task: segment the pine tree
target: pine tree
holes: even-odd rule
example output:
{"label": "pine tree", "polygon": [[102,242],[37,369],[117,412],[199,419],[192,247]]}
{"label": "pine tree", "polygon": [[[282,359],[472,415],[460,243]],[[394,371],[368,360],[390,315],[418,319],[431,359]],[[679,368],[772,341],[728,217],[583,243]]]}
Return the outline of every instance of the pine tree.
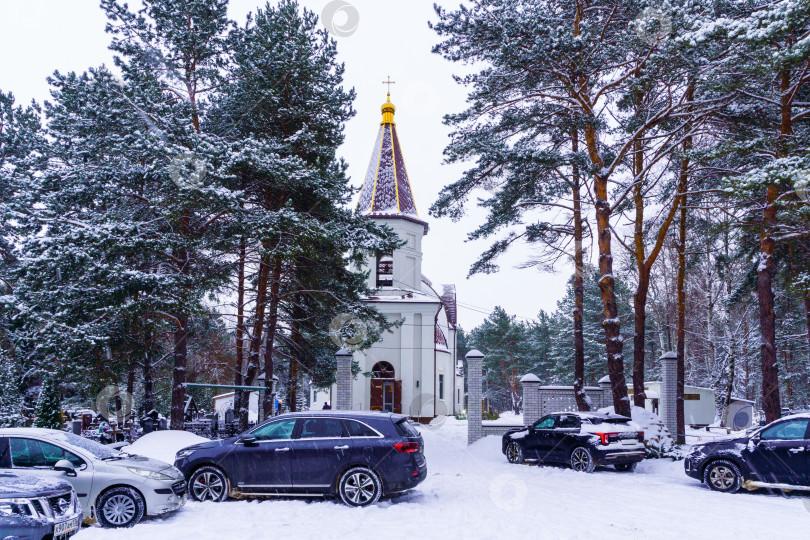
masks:
{"label": "pine tree", "polygon": [[[390,233],[345,209],[352,194],[345,176],[346,165],[335,154],[343,139],[343,124],[355,114],[351,107],[355,91],[343,89],[343,65],[337,62],[336,43],[318,23],[316,14],[289,0],[284,1],[257,11],[244,28],[234,32],[229,43],[234,56],[228,79],[206,125],[230,144],[224,167],[234,187],[244,193],[244,205],[232,220],[239,240],[232,250],[241,253],[244,244],[250,267],[256,268],[251,291],[246,291],[252,305],[242,324],[248,337],[244,352],[245,373],[240,369],[234,377],[252,385],[263,366],[269,386],[277,356],[289,363],[289,408],[295,409],[299,367],[321,384],[329,383],[334,349],[324,334],[331,318],[341,312],[352,313],[384,329],[389,324],[359,300],[369,293],[362,278],[348,271],[349,266],[360,267],[365,252],[392,250],[397,241]],[[240,403],[239,419],[244,427],[248,421],[245,402]],[[265,392],[264,412],[272,410],[271,393]]]}
{"label": "pine tree", "polygon": [[35,408],[35,413],[34,427],[62,430],[62,411],[59,393],[54,376],[46,376],[42,384]]}
{"label": "pine tree", "polygon": [[[458,79],[470,87],[470,107],[460,115],[449,116],[447,121],[458,128],[448,149],[450,159],[476,160],[476,166],[461,180],[444,189],[436,210],[461,215],[465,196],[491,178],[499,182],[505,177],[503,193],[487,201],[492,217],[480,230],[489,233],[500,227],[530,221],[523,209],[557,206],[562,195],[560,178],[574,178],[574,164],[591,181],[598,248],[606,357],[616,411],[629,416],[630,409],[624,372],[624,348],[615,287],[613,240],[616,217],[628,196],[652,168],[663,165],[672,152],[671,143],[683,135],[684,126],[697,125],[695,118],[711,111],[714,103],[685,100],[685,70],[662,44],[665,39],[650,39],[641,33],[636,22],[648,6],[645,1],[614,2],[603,1],[487,0],[450,12],[437,7],[439,22],[433,26],[444,40],[435,49],[449,60],[484,66],[479,71]],[[521,233],[510,231],[481,259],[485,261],[522,238],[537,239],[557,232],[542,220]],[[680,198],[675,197],[663,221],[668,227]],[[643,87],[642,106],[627,106]],[[640,251],[646,272],[652,261]]]}
{"label": "pine tree", "polygon": [[14,364],[0,351],[0,427],[15,427],[23,424],[22,403],[19,390],[17,373]]}
{"label": "pine tree", "polygon": [[485,357],[483,366],[485,374],[486,398],[490,406],[500,411],[510,409],[516,413],[520,412],[522,405],[522,397],[519,381],[522,376],[534,371],[536,359],[532,350],[532,342],[528,339],[529,329],[527,324],[510,315],[502,307],[496,307],[483,323],[471,332],[469,338],[470,345],[484,353]]}
{"label": "pine tree", "polygon": [[769,423],[781,416],[775,287],[780,242],[807,235],[806,206],[800,191],[806,184],[810,169],[807,154],[810,132],[807,120],[810,116],[810,73],[807,68],[810,52],[806,42],[810,24],[810,14],[803,0],[782,0],[775,2],[724,3],[720,19],[715,13],[696,24],[695,32],[686,39],[720,42],[725,53],[715,61],[706,84],[708,93],[736,92],[736,100],[719,115],[726,133],[718,143],[720,163],[726,171],[726,187],[744,210],[743,223],[748,231],[759,238],[759,249],[754,261],[759,314],[763,409]]}

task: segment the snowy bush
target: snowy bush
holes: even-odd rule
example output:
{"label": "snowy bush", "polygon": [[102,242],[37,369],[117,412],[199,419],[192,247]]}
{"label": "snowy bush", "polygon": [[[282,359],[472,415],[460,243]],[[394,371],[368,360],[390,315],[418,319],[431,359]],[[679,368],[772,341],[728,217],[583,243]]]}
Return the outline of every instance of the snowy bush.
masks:
{"label": "snowy bush", "polygon": [[[632,421],[640,426],[644,433],[646,452],[646,458],[658,458],[669,457],[674,459],[678,459],[682,458],[675,444],[671,434],[658,415],[640,407],[634,406],[631,409]],[[614,407],[606,407],[608,408],[599,409],[598,413],[614,413]]]}

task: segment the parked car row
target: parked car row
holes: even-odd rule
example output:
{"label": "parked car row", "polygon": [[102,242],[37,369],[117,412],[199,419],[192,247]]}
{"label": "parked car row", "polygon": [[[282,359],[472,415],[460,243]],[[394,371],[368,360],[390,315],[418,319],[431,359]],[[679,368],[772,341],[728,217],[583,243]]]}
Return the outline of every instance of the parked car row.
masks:
{"label": "parked car row", "polygon": [[104,527],[130,527],[146,516],[158,516],[182,507],[189,493],[193,501],[223,501],[229,498],[284,496],[307,497],[334,497],[351,506],[367,506],[388,495],[413,488],[425,479],[427,470],[422,436],[403,415],[373,412],[321,411],[289,414],[273,418],[237,437],[190,446],[177,453],[175,467],[160,461],[119,451],[73,434],[55,430],[28,428],[0,428],[0,538],[63,539],[77,532],[81,519],[96,520]]}
{"label": "parked car row", "polygon": [[[335,498],[350,506],[367,506],[387,495],[411,489],[426,479],[427,468],[422,437],[405,416],[389,413],[346,411],[322,411],[288,414],[273,418],[236,437],[194,445],[178,451],[174,465],[124,452],[66,432],[31,428],[0,428],[0,537],[64,540],[77,531],[82,519],[95,519],[105,527],[130,527],[146,516],[162,515],[182,507],[188,494],[195,501],[223,501],[229,498],[287,496]],[[737,437],[695,444],[684,460],[685,473],[717,491],[730,492],[746,489],[810,490],[810,413],[792,415]],[[502,438],[502,451],[511,463],[566,464],[576,471],[591,472],[600,466],[612,466],[621,472],[632,472],[645,455],[644,434],[629,418],[612,414],[563,412],[546,415],[527,427],[508,431]]]}
{"label": "parked car row", "polygon": [[[704,483],[712,490],[732,493],[744,489],[753,490],[763,488],[769,489],[810,491],[810,413],[801,413],[782,418],[768,425],[748,430],[744,435],[694,444],[684,460],[684,468],[687,475]],[[528,427],[508,431],[502,437],[502,451],[510,463],[532,463],[566,465],[577,471],[591,472],[600,466],[611,466],[620,471],[632,471],[645,456],[644,433],[629,418],[618,415],[576,412],[561,412],[544,416]]]}

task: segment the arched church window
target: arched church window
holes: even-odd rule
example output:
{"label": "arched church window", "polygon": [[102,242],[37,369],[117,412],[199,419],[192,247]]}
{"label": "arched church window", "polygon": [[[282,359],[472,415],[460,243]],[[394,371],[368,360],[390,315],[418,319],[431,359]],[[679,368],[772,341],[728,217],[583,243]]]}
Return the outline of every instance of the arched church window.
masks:
{"label": "arched church window", "polygon": [[383,379],[395,379],[395,374],[394,367],[390,363],[385,361],[380,361],[382,362],[378,362],[373,366],[372,371],[374,378]]}
{"label": "arched church window", "polygon": [[393,286],[393,256],[389,254],[378,255],[377,260],[377,287],[389,286]]}

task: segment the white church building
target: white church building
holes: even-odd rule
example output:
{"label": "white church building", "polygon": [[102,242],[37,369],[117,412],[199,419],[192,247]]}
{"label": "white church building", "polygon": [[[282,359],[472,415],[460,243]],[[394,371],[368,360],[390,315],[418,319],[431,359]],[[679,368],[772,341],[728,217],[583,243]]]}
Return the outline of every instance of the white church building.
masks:
{"label": "white church building", "polygon": [[[443,415],[450,415],[463,409],[464,399],[464,381],[457,354],[456,338],[457,316],[455,285],[433,284],[422,272],[422,243],[428,232],[428,224],[418,214],[394,121],[395,108],[389,98],[382,106],[382,117],[356,211],[392,228],[406,244],[390,254],[379,256],[369,254],[364,270],[369,272],[369,285],[376,293],[366,299],[391,321],[403,321],[392,333],[384,333],[381,340],[365,351],[355,351],[354,358],[361,366],[361,374],[354,379],[352,389],[352,409],[388,411],[405,414],[424,422]],[[336,385],[327,392],[314,392],[313,408],[319,408],[326,402],[335,404]]]}

